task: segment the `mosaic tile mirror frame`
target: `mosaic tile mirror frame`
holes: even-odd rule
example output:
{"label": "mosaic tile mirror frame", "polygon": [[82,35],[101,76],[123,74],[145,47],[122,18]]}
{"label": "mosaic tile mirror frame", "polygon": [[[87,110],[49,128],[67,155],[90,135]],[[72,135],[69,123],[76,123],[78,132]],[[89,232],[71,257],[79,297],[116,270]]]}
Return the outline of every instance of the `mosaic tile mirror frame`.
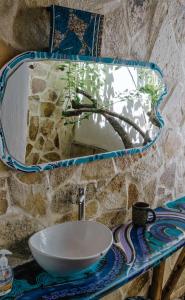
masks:
{"label": "mosaic tile mirror frame", "polygon": [[26,52],[16,57],[3,67],[0,73],[1,123],[0,134],[0,156],[4,163],[13,168],[26,172],[36,172],[86,163],[97,160],[113,158],[128,155],[140,154],[148,150],[156,141],[160,135],[164,122],[159,111],[159,106],[166,92],[166,86],[163,80],[163,74],[159,67],[154,63],[102,57],[96,57],[73,55],[66,55],[59,52]]}

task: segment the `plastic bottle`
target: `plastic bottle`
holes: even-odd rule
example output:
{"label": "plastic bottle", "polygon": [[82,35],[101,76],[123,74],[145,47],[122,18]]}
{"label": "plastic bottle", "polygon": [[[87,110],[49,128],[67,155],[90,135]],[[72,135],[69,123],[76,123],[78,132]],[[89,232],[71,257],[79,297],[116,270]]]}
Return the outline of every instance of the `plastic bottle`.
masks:
{"label": "plastic bottle", "polygon": [[10,251],[6,250],[2,249],[4,250],[0,250],[0,296],[2,296],[10,292],[12,288],[13,282],[13,273],[12,269],[8,264],[8,260],[6,256],[6,255],[10,255],[12,254]]}

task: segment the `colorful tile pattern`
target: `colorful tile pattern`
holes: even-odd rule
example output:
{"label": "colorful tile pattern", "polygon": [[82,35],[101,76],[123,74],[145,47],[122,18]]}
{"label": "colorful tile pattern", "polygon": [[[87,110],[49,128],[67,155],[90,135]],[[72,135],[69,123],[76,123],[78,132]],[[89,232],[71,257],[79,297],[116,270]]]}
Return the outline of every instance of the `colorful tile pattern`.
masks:
{"label": "colorful tile pattern", "polygon": [[[154,140],[144,146],[136,148],[119,150],[105,153],[87,156],[71,159],[37,165],[27,166],[21,163],[11,156],[6,146],[6,142],[1,123],[0,124],[0,157],[4,163],[10,167],[20,170],[24,172],[37,172],[41,171],[50,170],[60,167],[65,167],[91,162],[98,160],[105,159],[120,157],[127,155],[138,155],[143,153],[150,149],[156,142],[160,135],[162,129],[164,125],[163,119],[158,110],[160,104],[167,92],[166,86],[159,98],[155,108],[156,118],[157,116],[160,126],[159,131]],[[115,59],[107,57],[92,57],[88,56],[68,55],[62,54],[58,52],[51,53],[47,52],[26,52],[20,55],[19,55],[13,59],[6,65],[1,69],[0,74],[0,103],[2,103],[7,81],[9,76],[17,69],[19,65],[26,61],[49,60],[64,60],[66,59],[74,61],[81,61],[98,62],[110,64],[114,64],[130,66],[137,66],[150,68],[156,72],[162,79],[163,77],[162,72],[156,64],[148,62],[138,61],[125,60],[121,59]]]}
{"label": "colorful tile pattern", "polygon": [[118,288],[155,266],[163,260],[185,245],[185,197],[168,203],[164,207],[160,207],[155,210],[157,215],[157,221],[147,226],[146,230],[140,227],[136,228],[130,223],[118,227],[113,230],[115,243],[106,256],[93,266],[75,275],[59,278],[53,277],[42,270],[35,262],[31,262],[15,269],[15,278],[13,290],[10,294],[1,298],[3,300],[31,300],[74,299],[98,299]]}
{"label": "colorful tile pattern", "polygon": [[51,11],[51,28],[50,47],[50,51],[53,52],[59,51],[64,54],[72,55],[78,55],[99,56],[101,49],[102,34],[103,28],[103,15],[92,13],[85,11],[77,10],[60,6],[53,5]]}

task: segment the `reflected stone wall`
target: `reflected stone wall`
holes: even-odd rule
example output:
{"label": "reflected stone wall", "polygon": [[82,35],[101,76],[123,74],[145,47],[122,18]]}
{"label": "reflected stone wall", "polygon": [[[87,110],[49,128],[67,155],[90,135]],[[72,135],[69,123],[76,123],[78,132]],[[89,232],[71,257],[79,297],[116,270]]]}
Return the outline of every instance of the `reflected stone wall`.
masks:
{"label": "reflected stone wall", "polygon": [[[161,107],[166,122],[166,126],[160,139],[154,149],[142,157],[122,158],[114,160],[106,160],[67,169],[58,169],[51,172],[46,172],[38,174],[26,174],[10,170],[0,163],[0,247],[12,249],[14,254],[12,261],[15,264],[21,263],[29,257],[29,253],[23,245],[27,245],[26,241],[31,234],[43,227],[64,221],[77,219],[77,207],[75,203],[77,195],[77,188],[84,185],[87,189],[87,218],[97,220],[111,226],[124,222],[130,217],[132,204],[138,200],[149,202],[153,208],[167,201],[185,195],[185,85],[185,2],[176,0],[147,0],[143,1],[133,0],[120,1],[120,7],[111,12],[112,6],[105,18],[102,55],[154,61],[162,68],[168,87],[168,95]],[[119,300],[131,295],[145,293],[149,284],[149,275],[145,274],[104,299]],[[185,274],[184,272],[171,298],[174,299],[185,292]],[[75,0],[76,8],[83,2],[85,10],[89,2],[92,8],[97,8],[93,0]],[[166,268],[166,278],[167,278],[178,254],[174,254],[168,261]],[[26,33],[29,29],[25,28],[26,36],[31,36]],[[40,14],[38,23],[42,21]],[[21,32],[25,27],[21,25]],[[31,0],[26,1],[33,4]],[[60,3],[67,3],[61,0]]]}
{"label": "reflected stone wall", "polygon": [[29,102],[28,123],[27,146],[26,157],[25,161],[27,165],[50,162],[65,159],[70,156],[71,146],[74,134],[74,125],[64,126],[64,120],[62,120],[62,114],[63,108],[66,105],[64,91],[63,92],[64,85],[64,81],[61,80],[63,73],[58,67],[60,65],[56,62],[37,62],[29,64],[29,76],[30,80],[29,85]]}

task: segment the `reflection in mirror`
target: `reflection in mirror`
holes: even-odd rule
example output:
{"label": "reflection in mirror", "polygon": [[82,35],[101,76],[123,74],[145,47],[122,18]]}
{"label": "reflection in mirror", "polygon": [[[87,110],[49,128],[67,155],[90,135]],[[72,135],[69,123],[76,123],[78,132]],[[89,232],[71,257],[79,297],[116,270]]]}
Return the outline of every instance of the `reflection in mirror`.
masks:
{"label": "reflection in mirror", "polygon": [[145,145],[156,137],[160,126],[159,122],[155,115],[155,105],[164,90],[164,85],[158,73],[149,68],[88,62],[44,60],[44,61],[24,62],[8,79],[1,110],[1,119],[7,147],[11,155],[20,162],[28,165],[44,163],[117,150],[138,147]]}

